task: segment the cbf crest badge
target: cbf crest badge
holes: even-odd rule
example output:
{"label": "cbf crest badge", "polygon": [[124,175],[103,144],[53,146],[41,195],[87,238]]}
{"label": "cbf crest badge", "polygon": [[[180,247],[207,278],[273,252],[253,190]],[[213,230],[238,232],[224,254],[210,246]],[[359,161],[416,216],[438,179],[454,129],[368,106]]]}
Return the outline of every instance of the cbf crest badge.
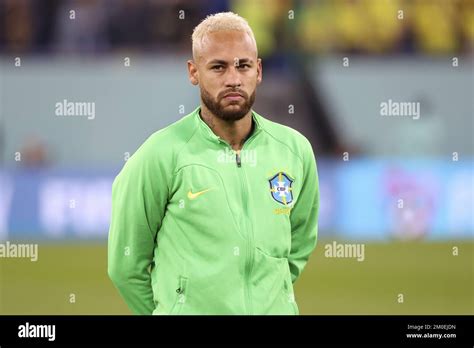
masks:
{"label": "cbf crest badge", "polygon": [[271,196],[278,202],[284,205],[290,204],[293,200],[292,187],[292,183],[295,181],[288,176],[288,175],[283,172],[279,172],[270,179],[269,180]]}

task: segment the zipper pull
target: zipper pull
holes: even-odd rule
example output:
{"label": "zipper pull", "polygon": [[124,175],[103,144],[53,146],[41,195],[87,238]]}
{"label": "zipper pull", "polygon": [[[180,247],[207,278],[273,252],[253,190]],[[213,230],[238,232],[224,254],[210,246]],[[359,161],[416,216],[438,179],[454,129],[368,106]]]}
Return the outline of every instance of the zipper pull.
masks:
{"label": "zipper pull", "polygon": [[236,162],[238,167],[240,168],[241,166],[241,162],[240,151],[236,151]]}

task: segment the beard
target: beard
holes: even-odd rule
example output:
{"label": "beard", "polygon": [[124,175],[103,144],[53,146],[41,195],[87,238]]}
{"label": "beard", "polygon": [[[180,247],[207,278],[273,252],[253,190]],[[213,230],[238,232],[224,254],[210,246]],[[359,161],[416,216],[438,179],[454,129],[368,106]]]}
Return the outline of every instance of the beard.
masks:
{"label": "beard", "polygon": [[[253,92],[249,97],[247,93],[241,90],[227,90],[221,93],[214,99],[207,90],[201,87],[201,100],[211,113],[220,119],[230,122],[233,121],[237,121],[243,118],[251,109],[255,101],[256,89]],[[242,94],[243,100],[239,101],[233,101],[225,105],[222,104],[225,95],[233,92]]]}

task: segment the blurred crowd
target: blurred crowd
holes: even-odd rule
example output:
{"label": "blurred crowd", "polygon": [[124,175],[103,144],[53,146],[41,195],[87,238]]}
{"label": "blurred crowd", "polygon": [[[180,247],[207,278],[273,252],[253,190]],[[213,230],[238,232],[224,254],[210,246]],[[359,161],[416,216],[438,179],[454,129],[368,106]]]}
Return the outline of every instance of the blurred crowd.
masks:
{"label": "blurred crowd", "polygon": [[474,39],[474,1],[468,0],[240,0],[0,0],[0,53],[6,54],[19,53],[104,53],[125,50],[135,50],[143,52],[178,51],[190,51],[190,36],[194,27],[208,14],[228,10],[236,12],[247,19],[255,32],[261,57],[272,56],[284,47],[288,48],[295,47],[310,54],[335,53],[452,55],[472,52]]}

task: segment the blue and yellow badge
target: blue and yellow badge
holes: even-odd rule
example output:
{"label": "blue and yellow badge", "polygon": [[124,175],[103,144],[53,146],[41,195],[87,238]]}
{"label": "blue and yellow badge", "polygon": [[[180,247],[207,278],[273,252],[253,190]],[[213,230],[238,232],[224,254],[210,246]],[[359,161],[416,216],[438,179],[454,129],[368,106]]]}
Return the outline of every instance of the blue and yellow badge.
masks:
{"label": "blue and yellow badge", "polygon": [[269,180],[271,196],[278,202],[284,205],[290,204],[293,200],[292,187],[292,183],[295,181],[288,176],[288,175],[283,172],[279,172],[270,179]]}

